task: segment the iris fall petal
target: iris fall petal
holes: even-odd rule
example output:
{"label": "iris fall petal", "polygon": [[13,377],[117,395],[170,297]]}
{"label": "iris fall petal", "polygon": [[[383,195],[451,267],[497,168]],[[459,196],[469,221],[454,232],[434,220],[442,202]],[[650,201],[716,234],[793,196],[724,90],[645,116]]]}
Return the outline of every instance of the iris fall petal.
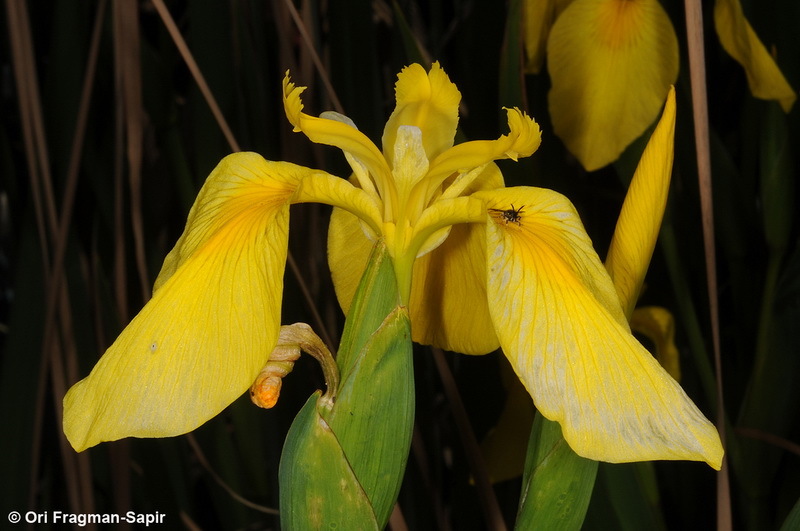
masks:
{"label": "iris fall petal", "polygon": [[247,390],[267,360],[278,338],[284,267],[287,253],[289,201],[298,182],[312,171],[289,163],[268,162],[256,154],[241,153],[227,156],[210,175],[191,210],[184,234],[165,260],[154,295],[101,358],[89,376],[73,386],[64,398],[64,433],[78,452],[101,442],[128,437],[166,437],[188,432],[209,420]]}
{"label": "iris fall petal", "polygon": [[590,459],[617,462],[665,459],[700,460],[719,470],[723,452],[717,431],[655,359],[631,335],[612,284],[593,248],[572,205],[561,195],[548,190],[518,187],[485,194],[496,202],[525,205],[518,224],[496,219],[487,224],[488,291],[490,311],[502,348],[542,415],[561,424],[565,439],[577,454]]}

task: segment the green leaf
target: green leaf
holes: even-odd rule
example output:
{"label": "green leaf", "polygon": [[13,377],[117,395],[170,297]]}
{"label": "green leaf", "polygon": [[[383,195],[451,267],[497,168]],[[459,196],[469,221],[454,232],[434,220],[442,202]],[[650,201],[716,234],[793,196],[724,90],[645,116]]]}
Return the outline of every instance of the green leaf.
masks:
{"label": "green leaf", "polygon": [[342,383],[347,377],[347,373],[355,364],[355,357],[364,348],[371,336],[381,325],[384,319],[399,303],[397,284],[392,264],[385,245],[382,240],[376,243],[351,304],[336,359],[340,369]]}
{"label": "green leaf", "polygon": [[780,529],[780,531],[791,531],[795,530],[800,529],[800,499],[798,499],[789,515],[787,517]]}
{"label": "green leaf", "polygon": [[646,529],[654,531],[667,529],[666,525],[660,510],[660,499],[653,462],[638,462],[618,464],[604,463],[600,464],[598,478],[598,490],[604,486],[607,497],[605,502],[609,504],[618,521],[619,529],[626,530],[635,530]]}
{"label": "green leaf", "polygon": [[517,529],[579,529],[584,521],[597,473],[598,463],[576,455],[563,438],[560,427],[557,422],[549,421],[537,413],[531,433],[523,480],[523,487],[516,526]]}
{"label": "green leaf", "polygon": [[398,295],[393,267],[383,241],[377,243],[355,296],[345,327],[337,361],[342,376],[334,404],[330,406],[313,401],[313,407],[307,404],[292,425],[281,460],[280,474],[282,526],[287,529],[316,529],[322,524],[346,523],[346,529],[382,528],[387,523],[401,486],[410,446],[414,414],[414,389],[410,322],[406,308],[398,305]]}
{"label": "green leaf", "polygon": [[414,414],[414,388],[409,318],[405,308],[399,306],[385,320],[361,352],[347,378],[342,382],[335,405],[326,418],[339,439],[346,455],[371,501],[379,522],[387,522],[400,489],[411,440]]}
{"label": "green leaf", "polygon": [[328,529],[379,529],[369,501],[350,467],[337,438],[320,414],[319,400],[322,394],[318,390],[307,402],[293,422],[286,439],[279,469],[281,528],[287,530]]}

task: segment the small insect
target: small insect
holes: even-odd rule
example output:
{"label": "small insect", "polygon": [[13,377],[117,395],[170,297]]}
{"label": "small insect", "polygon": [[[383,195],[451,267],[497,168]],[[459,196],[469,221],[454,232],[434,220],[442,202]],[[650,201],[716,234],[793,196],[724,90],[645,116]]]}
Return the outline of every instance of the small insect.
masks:
{"label": "small insect", "polygon": [[524,211],[524,205],[519,208],[515,208],[512,203],[510,209],[500,209],[490,208],[489,211],[499,213],[506,225],[510,222],[515,223],[519,226],[521,223],[522,215]]}

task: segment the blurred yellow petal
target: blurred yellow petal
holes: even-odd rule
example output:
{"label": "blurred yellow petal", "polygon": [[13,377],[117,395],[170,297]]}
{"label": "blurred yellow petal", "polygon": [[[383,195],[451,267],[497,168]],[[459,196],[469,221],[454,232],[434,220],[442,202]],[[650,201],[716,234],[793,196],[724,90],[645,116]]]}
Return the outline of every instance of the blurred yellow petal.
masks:
{"label": "blurred yellow petal", "polygon": [[268,162],[256,154],[240,153],[225,158],[210,175],[191,210],[184,233],[166,259],[153,297],[129,324],[96,365],[89,376],[73,386],[64,398],[64,433],[78,452],[101,442],[128,437],[156,437],[173,436],[191,431],[210,419],[248,389],[268,359],[278,337],[284,268],[287,250],[289,201],[298,182],[312,170],[286,163]]}
{"label": "blurred yellow petal", "polygon": [[562,195],[543,189],[518,187],[482,194],[494,204],[511,204],[521,209],[519,224],[495,218],[487,224],[488,288],[490,311],[502,348],[542,415],[561,424],[565,439],[577,454],[590,459],[612,462],[625,462],[660,459],[704,461],[719,470],[723,452],[717,431],[653,357],[630,333],[610,278],[598,258],[573,206]]}
{"label": "blurred yellow petal", "polygon": [[657,117],[671,84],[677,80],[679,62],[677,38],[669,18],[657,0],[575,0],[560,15],[552,28],[547,46],[547,62],[552,84],[549,96],[549,107],[555,133],[588,171],[596,170],[614,161],[631,142],[641,135]]}
{"label": "blurred yellow petal", "polygon": [[546,54],[546,45],[552,25],[559,14],[573,0],[524,0],[523,9],[523,37],[526,56],[525,69],[526,73],[538,74],[544,62]]}
{"label": "blurred yellow petal", "polygon": [[663,368],[677,381],[681,379],[679,352],[674,342],[675,328],[674,318],[666,308],[650,306],[637,308],[633,313],[630,324],[633,331],[643,335],[653,342],[656,357]]}
{"label": "blurred yellow petal", "polygon": [[394,167],[394,155],[396,135],[400,126],[416,126],[421,132],[421,136],[427,158],[431,159],[453,145],[458,119],[458,108],[461,98],[461,94],[440,66],[438,62],[434,62],[428,73],[420,64],[413,64],[404,68],[399,74],[395,89],[396,97],[396,107],[386,124],[382,140],[384,153],[390,165]]}
{"label": "blurred yellow petal", "polygon": [[629,319],[639,296],[644,278],[649,265],[659,232],[668,194],[672,168],[675,120],[675,97],[673,88],[669,93],[663,115],[651,137],[641,158],[629,187],[610,246],[606,262],[606,267],[611,277],[626,315]]}
{"label": "blurred yellow petal", "polygon": [[717,34],[723,47],[745,70],[750,90],[755,97],[768,100],[777,100],[786,114],[790,111],[796,99],[796,93],[786,80],[773,58],[762,43],[745,17],[740,2],[736,0],[717,0],[715,3],[714,18]]}

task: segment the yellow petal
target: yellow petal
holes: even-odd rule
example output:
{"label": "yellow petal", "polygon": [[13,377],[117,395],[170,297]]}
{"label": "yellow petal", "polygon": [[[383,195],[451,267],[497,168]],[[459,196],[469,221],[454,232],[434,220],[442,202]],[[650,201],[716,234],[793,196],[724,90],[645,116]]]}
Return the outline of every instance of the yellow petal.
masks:
{"label": "yellow petal", "polygon": [[428,177],[431,182],[440,183],[455,172],[472,169],[496,160],[508,158],[515,161],[520,157],[528,157],[537,150],[541,142],[541,131],[538,124],[524,112],[516,108],[506,109],[510,132],[493,141],[485,140],[464,142],[448,149],[431,162]]}
{"label": "yellow petal", "polygon": [[307,87],[298,87],[290,81],[288,71],[283,82],[283,95],[284,109],[288,119],[293,126],[295,132],[302,132],[313,142],[337,147],[349,154],[366,167],[376,180],[376,184],[384,197],[392,193],[383,188],[391,183],[391,172],[386,160],[381,152],[368,137],[349,124],[340,120],[318,117],[314,117],[302,112],[303,106],[300,95]]}
{"label": "yellow petal", "polygon": [[646,147],[630,185],[619,217],[606,260],[606,267],[611,277],[626,315],[629,319],[641,291],[642,284],[654,250],[667,200],[672,168],[675,121],[675,91],[671,88],[662,117]]}
{"label": "yellow petal", "polygon": [[104,441],[130,437],[165,437],[189,432],[209,420],[247,390],[265,364],[278,338],[283,274],[287,250],[289,201],[299,180],[312,171],[287,163],[268,162],[256,154],[240,153],[225,158],[210,175],[191,210],[184,233],[166,259],[154,295],[101,358],[89,376],[73,386],[64,398],[64,433],[78,452]]}
{"label": "yellow petal", "polygon": [[656,357],[661,365],[677,382],[681,377],[679,352],[674,342],[675,326],[674,319],[671,313],[663,307],[648,306],[638,308],[634,311],[630,322],[632,330],[645,336],[654,344]]}
{"label": "yellow petal", "polygon": [[461,94],[437,62],[433,62],[430,72],[426,72],[420,64],[413,64],[403,69],[399,74],[395,89],[396,97],[396,107],[386,124],[382,140],[384,154],[393,167],[397,131],[400,126],[414,126],[420,129],[422,140],[427,158],[431,159],[453,145],[458,119],[458,108],[461,98]]}
{"label": "yellow petal", "polygon": [[363,220],[374,234],[380,234],[382,222],[379,207],[379,201],[369,195],[361,189],[354,186],[351,182],[325,173],[320,171],[303,179],[298,186],[291,203],[314,202],[322,203],[345,209]]}
{"label": "yellow petal", "polygon": [[417,259],[414,264],[412,289],[409,306],[412,325],[412,338],[416,342],[466,354],[485,354],[494,350],[499,346],[489,314],[487,303],[485,260],[485,239],[482,226],[473,224],[454,225],[445,242],[431,252]]}
{"label": "yellow petal", "polygon": [[701,460],[719,470],[723,452],[717,431],[647,350],[629,332],[610,279],[596,254],[573,207],[565,197],[548,190],[518,187],[483,194],[489,205],[525,205],[518,224],[494,218],[487,224],[488,288],[490,311],[502,348],[542,415],[561,424],[565,438],[576,453],[590,459],[612,462],[625,462],[662,459]]}
{"label": "yellow petal", "polygon": [[523,6],[523,16],[524,46],[526,54],[525,72],[538,74],[544,62],[546,53],[546,46],[550,30],[558,15],[572,0],[525,0]]}
{"label": "yellow petal", "polygon": [[657,0],[576,0],[560,14],[550,33],[547,59],[552,85],[549,95],[549,107],[555,133],[562,139],[571,153],[576,156],[587,170],[592,171],[613,162],[630,143],[642,134],[657,116],[671,84],[677,80],[679,62],[677,37],[667,15]]}
{"label": "yellow petal", "polygon": [[714,14],[715,27],[722,46],[745,70],[750,90],[755,97],[768,100],[777,100],[786,114],[790,111],[796,98],[796,93],[786,80],[779,68],[744,16],[739,0],[716,0]]}
{"label": "yellow petal", "polygon": [[[486,301],[484,239],[482,228],[464,224],[453,226],[447,239],[432,251],[416,259],[413,265],[409,310],[412,324],[412,340],[422,344],[430,344],[449,350],[470,354],[484,354],[496,349],[498,344],[489,315]],[[331,217],[328,240],[328,260],[338,300],[346,314],[369,255],[373,242],[368,240],[357,218],[341,209],[335,208]],[[465,195],[477,189],[492,189],[503,186],[502,175],[496,165],[490,164],[479,177],[466,188]]]}
{"label": "yellow petal", "polygon": [[346,316],[353,297],[364,270],[374,243],[374,239],[368,239],[358,218],[345,210],[340,208],[334,208],[331,215],[328,233],[328,262],[337,298]]}

